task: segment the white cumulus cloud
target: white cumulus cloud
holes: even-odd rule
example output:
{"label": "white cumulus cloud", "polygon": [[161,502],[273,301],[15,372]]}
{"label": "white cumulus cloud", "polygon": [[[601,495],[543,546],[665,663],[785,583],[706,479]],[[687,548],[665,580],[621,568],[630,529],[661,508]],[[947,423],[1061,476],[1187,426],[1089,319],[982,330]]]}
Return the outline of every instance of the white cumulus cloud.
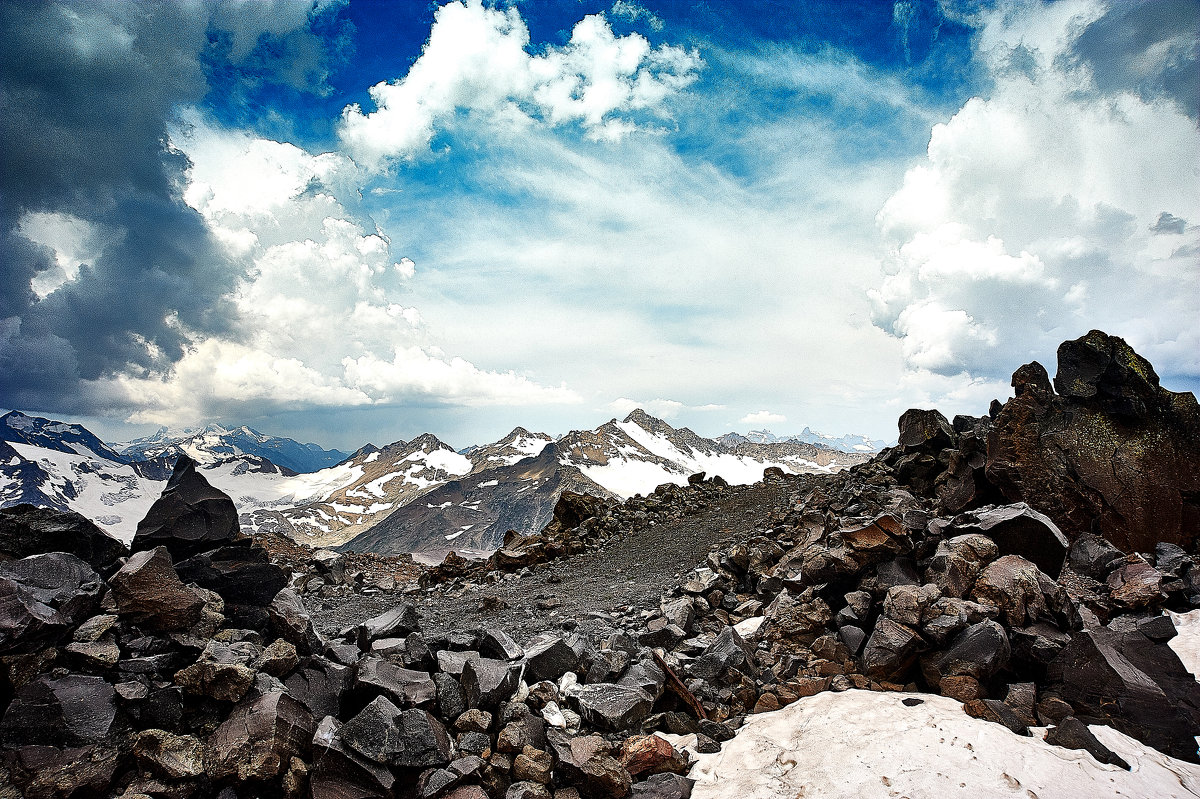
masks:
{"label": "white cumulus cloud", "polygon": [[783,423],[787,421],[787,417],[783,415],[765,410],[750,413],[739,419],[739,423],[752,425],[773,424]]}
{"label": "white cumulus cloud", "polygon": [[200,213],[231,259],[245,270],[231,297],[237,312],[233,330],[225,337],[203,336],[174,320],[173,325],[191,344],[181,360],[163,371],[127,373],[99,381],[91,390],[115,403],[129,403],[141,408],[133,421],[171,422],[199,418],[235,408],[263,410],[386,405],[407,401],[468,406],[577,402],[579,397],[565,387],[546,387],[517,373],[482,370],[461,358],[447,356],[432,342],[418,310],[401,302],[405,281],[416,273],[412,259],[393,256],[390,241],[380,231],[366,228],[340,199],[355,194],[359,172],[352,160],[335,153],[312,155],[293,145],[222,129],[192,113],[172,137],[172,145],[187,155],[191,163],[183,198]]}
{"label": "white cumulus cloud", "polygon": [[339,133],[346,149],[360,164],[373,169],[382,168],[389,159],[411,158],[428,148],[437,124],[460,111],[484,115],[492,123],[527,123],[531,116],[555,124],[578,123],[596,139],[618,138],[638,126],[631,114],[642,112],[661,116],[663,100],[692,82],[701,63],[698,54],[669,44],[654,48],[641,35],[616,36],[602,14],[588,16],[575,25],[567,45],[547,48],[539,55],[529,54],[530,34],[515,5],[506,9],[491,8],[473,0],[450,3],[438,9],[427,45],[404,77],[370,87],[374,112],[352,104],[344,110]]}
{"label": "white cumulus cloud", "polygon": [[[1200,375],[1200,334],[1195,324],[1200,267],[1200,191],[1200,132],[1185,108],[1169,99],[1098,89],[1088,65],[1070,56],[1077,37],[1110,8],[1099,2],[1027,3],[1006,4],[982,20],[979,52],[995,83],[987,96],[971,98],[950,120],[933,126],[925,159],[909,168],[901,187],[878,213],[877,223],[891,247],[882,283],[872,293],[875,323],[900,339],[908,368],[940,374],[997,377],[1037,353],[1053,352],[1054,343],[1098,327],[1125,337],[1165,373]],[[1163,218],[1171,235],[1161,235]]]}

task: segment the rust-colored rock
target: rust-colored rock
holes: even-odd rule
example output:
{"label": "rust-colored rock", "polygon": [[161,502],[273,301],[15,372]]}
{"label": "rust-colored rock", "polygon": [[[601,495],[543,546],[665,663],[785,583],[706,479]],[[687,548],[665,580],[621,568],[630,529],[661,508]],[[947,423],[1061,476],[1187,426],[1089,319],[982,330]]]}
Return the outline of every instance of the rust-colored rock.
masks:
{"label": "rust-colored rock", "polygon": [[161,546],[134,554],[109,580],[121,616],[136,624],[158,631],[184,630],[199,621],[204,604],[203,599],[183,584],[175,570],[167,549]]}
{"label": "rust-colored rock", "polygon": [[1048,394],[1040,381],[1030,381],[1028,366],[1013,377],[1019,393],[1000,410],[988,441],[987,477],[1009,501],[1024,501],[1045,514],[1072,540],[1085,532],[1096,532],[1124,551],[1152,551],[1156,542],[1165,541],[1190,549],[1200,528],[1200,407],[1192,393],[1175,393],[1162,388],[1152,366],[1123,340],[1095,330],[1076,340],[1063,343],[1058,352],[1057,394]]}

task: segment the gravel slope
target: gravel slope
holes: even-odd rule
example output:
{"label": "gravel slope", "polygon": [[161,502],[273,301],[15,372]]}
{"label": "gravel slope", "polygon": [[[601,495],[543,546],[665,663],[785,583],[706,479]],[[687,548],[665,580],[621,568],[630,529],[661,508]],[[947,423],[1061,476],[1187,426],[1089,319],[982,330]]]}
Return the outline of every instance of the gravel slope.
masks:
{"label": "gravel slope", "polygon": [[[603,633],[617,618],[641,616],[642,612],[657,609],[662,593],[679,584],[687,572],[704,561],[713,545],[728,537],[744,538],[768,526],[772,509],[783,509],[789,500],[787,486],[760,483],[749,486],[725,488],[723,497],[697,516],[684,517],[620,536],[598,552],[585,553],[533,568],[533,573],[519,578],[515,575],[495,585],[472,586],[452,592],[433,591],[404,598],[417,601],[424,635],[429,639],[449,631],[500,626],[522,644],[539,632],[573,624],[590,633]],[[316,625],[327,635],[389,609],[402,598],[394,595],[354,595],[340,600],[317,600],[310,606]]]}

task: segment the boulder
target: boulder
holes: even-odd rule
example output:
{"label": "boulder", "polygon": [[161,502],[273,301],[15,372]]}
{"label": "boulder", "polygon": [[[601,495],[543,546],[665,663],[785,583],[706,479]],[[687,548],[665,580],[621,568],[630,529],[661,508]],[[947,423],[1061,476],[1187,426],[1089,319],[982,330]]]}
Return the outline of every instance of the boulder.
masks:
{"label": "boulder", "polygon": [[995,559],[999,553],[996,543],[985,535],[967,533],[939,542],[936,550],[925,570],[925,581],[935,585],[947,596],[961,598],[968,596],[982,568]]}
{"label": "boulder", "polygon": [[428,673],[402,668],[380,657],[366,656],[356,666],[353,681],[353,690],[359,701],[365,702],[377,696],[385,696],[402,708],[433,703],[437,696],[436,685]]}
{"label": "boulder", "polygon": [[98,611],[104,586],[100,577],[86,562],[69,553],[52,552],[0,563],[0,654],[35,651],[45,644],[61,642],[71,630]]}
{"label": "boulder", "polygon": [[1108,575],[1107,584],[1112,600],[1122,607],[1133,610],[1144,609],[1158,606],[1165,597],[1162,592],[1162,574],[1139,555],[1134,554],[1125,559],[1124,563]]}
{"label": "boulder", "polygon": [[325,716],[317,727],[312,741],[313,759],[310,786],[313,799],[342,799],[391,796],[396,779],[390,769],[361,756],[358,752],[346,746],[341,737],[342,723],[332,716]]}
{"label": "boulder", "polygon": [[508,699],[513,694],[521,680],[522,667],[520,663],[511,663],[488,658],[479,658],[476,662],[468,661],[463,668],[460,682],[468,704],[471,708],[490,709],[495,708],[500,702]]}
{"label": "boulder", "polygon": [[972,596],[976,601],[999,608],[1008,627],[1022,627],[1029,623],[1049,617],[1049,610],[1043,594],[1037,565],[1017,555],[1005,555],[990,564],[982,571],[973,588]]}
{"label": "boulder", "polygon": [[134,756],[142,767],[171,780],[188,779],[198,777],[204,774],[204,747],[202,741],[194,736],[188,735],[177,735],[160,729],[151,729],[138,732],[134,737],[132,751]]}
{"label": "boulder", "polygon": [[1082,750],[1086,751],[1099,762],[1117,766],[1128,771],[1131,767],[1126,761],[1099,741],[1086,725],[1077,718],[1070,716],[1062,720],[1055,726],[1048,729],[1044,737],[1047,743],[1065,748]]}
{"label": "boulder", "polygon": [[993,541],[1000,555],[1018,555],[1034,563],[1043,572],[1055,578],[1061,571],[1069,546],[1067,538],[1051,519],[1022,502],[1009,505],[982,508],[956,517],[953,528],[956,532],[984,535]]}
{"label": "boulder", "polygon": [[181,454],[162,493],[138,525],[130,548],[136,552],[165,545],[175,561],[240,540],[243,536],[239,527],[237,510],[229,496],[213,487],[197,470],[193,461],[186,454]]}
{"label": "boulder", "polygon": [[1157,542],[1165,541],[1190,550],[1200,528],[1200,506],[1194,498],[1200,494],[1200,407],[1192,394],[1163,390],[1152,367],[1121,339],[1095,330],[1058,348],[1057,396],[1039,400],[1031,391],[1014,397],[997,413],[988,441],[987,478],[1009,502],[1026,502],[1046,515],[1071,539],[1092,531],[1124,551],[1151,551]]}
{"label": "boulder", "polygon": [[580,736],[574,737],[555,728],[547,731],[548,742],[557,760],[556,773],[561,772],[567,783],[577,788],[581,794],[589,799],[618,799],[627,795],[632,785],[631,775],[610,753],[607,743],[598,735]]}
{"label": "boulder", "polygon": [[863,673],[873,679],[900,683],[904,683],[911,668],[925,643],[916,632],[885,617],[881,617],[877,622],[875,628],[868,639],[861,656]]}
{"label": "boulder", "polygon": [[382,695],[371,702],[341,728],[340,737],[353,750],[374,763],[406,768],[444,766],[450,762],[450,743],[444,727],[438,719],[427,712],[418,708],[402,711]]}
{"label": "boulder", "polygon": [[1000,624],[990,620],[971,625],[956,636],[946,650],[930,655],[922,665],[927,682],[936,688],[945,677],[969,676],[982,683],[988,681],[1007,665],[1011,654],[1010,644],[1006,632]]}
{"label": "boulder", "polygon": [[536,637],[527,645],[524,656],[525,680],[531,684],[545,680],[556,680],[567,672],[576,670],[579,666],[580,656],[567,640],[551,633],[545,633]]}
{"label": "boulder", "polygon": [[910,409],[901,416],[898,423],[899,432],[898,446],[906,449],[919,449],[932,452],[936,452],[953,445],[954,433],[948,420],[937,410]]}
{"label": "boulder", "polygon": [[305,705],[315,718],[339,715],[342,702],[342,697],[348,686],[351,670],[345,666],[320,657],[312,657],[300,668],[287,677],[284,682],[288,693]]}
{"label": "boulder", "polygon": [[1068,562],[1072,569],[1078,573],[1103,581],[1111,570],[1112,565],[1124,557],[1124,553],[1117,549],[1110,543],[1098,535],[1088,532],[1081,535],[1073,542],[1068,554]]}
{"label": "boulder", "polygon": [[1046,669],[1048,689],[1072,705],[1076,717],[1088,724],[1106,724],[1170,756],[1199,763],[1195,738],[1200,728],[1200,686],[1167,644],[1152,641],[1134,628],[1124,634],[1105,627],[1076,632]]}
{"label": "boulder", "polygon": [[116,694],[112,686],[101,677],[71,674],[55,679],[43,674],[19,688],[0,721],[0,744],[12,748],[33,744],[59,747],[92,744],[102,742],[113,733],[117,717]]}
{"label": "boulder", "polygon": [[78,513],[38,507],[27,503],[0,510],[0,561],[13,560],[48,552],[67,552],[81,559],[103,576],[115,569],[117,560],[129,552],[124,545]]}
{"label": "boulder", "polygon": [[176,564],[176,569],[181,579],[215,592],[221,596],[229,606],[266,607],[287,584],[287,576],[281,568],[269,562],[269,556],[262,547],[234,546],[221,547],[194,555]]}
{"label": "boulder", "polygon": [[632,776],[644,778],[656,774],[665,773],[686,774],[690,766],[687,756],[679,752],[664,738],[657,735],[638,735],[626,739],[621,746],[619,759]]}
{"label": "boulder", "polygon": [[626,730],[640,723],[651,711],[655,699],[640,688],[616,684],[597,683],[579,687],[572,697],[573,701],[581,717],[590,724],[606,730],[617,731]]}
{"label": "boulder", "polygon": [[370,642],[377,639],[400,637],[405,636],[419,629],[419,619],[415,606],[410,603],[404,602],[377,616],[373,617],[358,625],[356,632],[359,648],[365,650],[370,649]]}
{"label": "boulder", "polygon": [[205,762],[208,775],[215,780],[254,781],[268,781],[282,776],[287,770],[293,757],[308,760],[315,728],[314,720],[306,707],[282,691],[273,691],[244,701],[235,707],[228,717],[210,736],[205,747]]}
{"label": "boulder", "polygon": [[135,624],[157,631],[169,631],[186,629],[199,621],[204,605],[204,599],[183,584],[175,570],[168,549],[162,546],[136,552],[109,580],[120,616]]}
{"label": "boulder", "polygon": [[690,799],[694,781],[687,777],[672,773],[660,773],[652,776],[632,786],[632,799]]}

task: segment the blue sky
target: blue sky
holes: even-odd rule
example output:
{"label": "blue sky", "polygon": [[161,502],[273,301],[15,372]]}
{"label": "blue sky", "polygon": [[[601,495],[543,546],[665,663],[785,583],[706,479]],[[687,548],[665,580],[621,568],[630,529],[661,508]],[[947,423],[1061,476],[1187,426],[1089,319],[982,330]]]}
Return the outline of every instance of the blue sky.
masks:
{"label": "blue sky", "polygon": [[348,449],[432,431],[456,447],[495,439],[517,424],[554,433],[593,425],[638,406],[704,434],[763,427],[894,437],[895,419],[910,405],[977,414],[1007,393],[1010,372],[1032,358],[1053,367],[1055,346],[1096,326],[1127,338],[1177,391],[1200,386],[1200,109],[1200,4],[1194,0],[1014,2],[586,2],[446,3],[231,1],[211,3],[0,3],[0,133],[9,144],[0,155],[0,406],[82,420],[114,439],[157,426],[223,421]]}

